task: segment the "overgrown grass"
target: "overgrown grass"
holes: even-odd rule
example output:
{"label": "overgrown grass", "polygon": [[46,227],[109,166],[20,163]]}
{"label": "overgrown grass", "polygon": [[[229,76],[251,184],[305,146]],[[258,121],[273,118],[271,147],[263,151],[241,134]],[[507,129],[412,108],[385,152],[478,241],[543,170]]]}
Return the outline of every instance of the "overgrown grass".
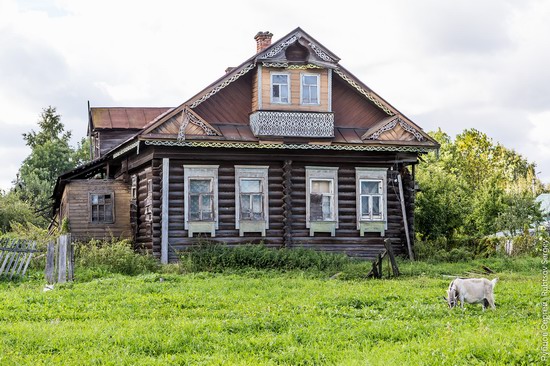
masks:
{"label": "overgrown grass", "polygon": [[113,240],[105,242],[104,241],[92,240],[86,243],[75,243],[75,260],[76,276],[79,281],[87,281],[94,278],[104,277],[109,274],[117,274],[134,275],[157,271],[160,267],[158,260],[151,255],[147,254],[143,254],[135,252],[130,241],[113,239]]}
{"label": "overgrown grass", "polygon": [[225,270],[256,269],[281,270],[306,270],[329,271],[340,271],[350,262],[349,258],[342,254],[333,254],[300,248],[286,249],[277,249],[269,248],[263,245],[248,245],[230,246],[214,243],[204,242],[179,253],[181,265],[187,270],[191,272],[203,271],[220,272]]}
{"label": "overgrown grass", "polygon": [[[534,257],[493,257],[455,263],[414,262],[399,260],[402,277],[377,280],[364,278],[371,266],[370,262],[353,261],[341,256],[305,250],[274,250],[259,246],[229,247],[209,245],[182,253],[182,263],[160,267],[151,256],[136,254],[127,241],[108,243],[90,243],[77,245],[77,276],[75,282],[55,286],[53,291],[43,292],[44,281],[42,272],[31,271],[26,279],[14,282],[0,281],[0,365],[401,365],[519,365],[542,364],[542,316],[541,277],[543,266],[541,259]],[[480,305],[467,305],[465,310],[449,309],[442,299],[451,277],[477,275],[486,266],[495,272],[487,277],[500,277],[495,292],[497,310],[483,312]]]}
{"label": "overgrown grass", "polygon": [[[496,273],[501,279],[495,290],[497,310],[482,312],[480,305],[467,305],[465,310],[449,309],[441,298],[450,280],[441,274],[458,273],[471,269],[462,264],[437,266],[432,263],[402,263],[401,267],[405,275],[397,279],[373,280],[330,280],[326,273],[297,271],[250,270],[234,273],[143,274],[131,277],[119,275],[58,286],[52,291],[42,292],[43,282],[32,280],[16,283],[0,282],[0,291],[3,305],[0,309],[0,364],[5,365],[296,365],[513,365],[541,364],[541,317],[540,276],[536,268],[524,273],[508,272],[508,264],[502,262],[503,272]],[[412,271],[416,265],[424,266],[425,274]]]}

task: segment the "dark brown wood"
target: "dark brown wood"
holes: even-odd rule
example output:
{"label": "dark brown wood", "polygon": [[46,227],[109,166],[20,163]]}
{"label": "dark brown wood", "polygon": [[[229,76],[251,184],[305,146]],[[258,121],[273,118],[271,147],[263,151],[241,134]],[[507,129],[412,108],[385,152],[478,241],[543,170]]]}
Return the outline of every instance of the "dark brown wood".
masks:
{"label": "dark brown wood", "polygon": [[292,173],[292,160],[285,160],[283,164],[283,169],[282,173],[283,181],[283,220],[282,218],[284,232],[283,237],[284,237],[283,242],[286,248],[292,248],[292,223],[293,219],[292,214],[292,179],[291,181]]}
{"label": "dark brown wood", "polygon": [[384,242],[387,254],[388,255],[392,270],[394,276],[397,277],[400,275],[396,260],[394,255],[393,250],[390,239],[385,239]]}

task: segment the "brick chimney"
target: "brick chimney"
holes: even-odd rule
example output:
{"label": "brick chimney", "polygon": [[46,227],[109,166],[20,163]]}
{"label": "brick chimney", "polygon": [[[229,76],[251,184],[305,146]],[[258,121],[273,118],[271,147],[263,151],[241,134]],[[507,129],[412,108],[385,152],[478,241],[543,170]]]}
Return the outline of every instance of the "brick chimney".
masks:
{"label": "brick chimney", "polygon": [[258,53],[270,46],[273,34],[267,31],[266,32],[262,32],[260,31],[255,35],[254,39],[256,40],[257,48],[257,53]]}

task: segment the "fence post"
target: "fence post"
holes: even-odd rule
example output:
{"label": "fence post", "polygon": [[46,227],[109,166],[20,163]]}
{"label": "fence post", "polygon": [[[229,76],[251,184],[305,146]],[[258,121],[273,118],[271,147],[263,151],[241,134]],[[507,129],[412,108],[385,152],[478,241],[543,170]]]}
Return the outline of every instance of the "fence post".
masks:
{"label": "fence post", "polygon": [[72,243],[71,236],[71,234],[66,234],[67,240],[67,280],[69,281],[73,281],[74,279],[74,247]]}
{"label": "fence post", "polygon": [[54,273],[55,271],[55,245],[53,241],[49,241],[47,245],[47,249],[46,266],[45,272],[46,282],[49,284],[53,284],[55,281]]}
{"label": "fence post", "polygon": [[67,258],[67,238],[65,235],[61,235],[58,239],[58,283],[66,283]]}

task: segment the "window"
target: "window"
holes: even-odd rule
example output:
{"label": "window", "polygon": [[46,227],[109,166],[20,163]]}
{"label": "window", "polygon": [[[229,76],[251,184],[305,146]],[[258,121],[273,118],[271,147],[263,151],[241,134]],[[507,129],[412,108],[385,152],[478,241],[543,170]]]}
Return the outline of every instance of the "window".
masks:
{"label": "window", "polygon": [[[153,220],[152,208],[153,200],[153,184],[152,179],[148,179],[147,182],[147,195],[145,205],[145,222],[150,224]],[[152,230],[152,226],[148,228],[150,229],[148,230]]]}
{"label": "window", "polygon": [[288,104],[289,102],[289,93],[290,88],[289,81],[289,74],[273,73],[271,75],[271,103]]}
{"label": "window", "polygon": [[132,175],[131,180],[131,200],[136,200],[137,198],[137,175]]}
{"label": "window", "polygon": [[387,225],[387,204],[387,191],[386,187],[387,177],[387,168],[378,168],[356,167],[357,211],[357,229],[360,230],[360,235],[363,236],[365,232],[378,232],[383,236]]}
{"label": "window", "polygon": [[235,166],[235,186],[236,208],[236,229],[239,229],[241,237],[246,232],[261,232],[264,237],[268,225],[268,166]]}
{"label": "window", "polygon": [[334,219],[334,209],[333,204],[334,200],[333,181],[326,179],[321,180],[317,179],[311,179],[310,198],[310,221],[330,221]]}
{"label": "window", "polygon": [[339,168],[333,167],[314,167],[306,166],[306,227],[310,229],[310,235],[313,236],[315,232],[330,232],[334,237],[335,231],[338,225],[337,172]]}
{"label": "window", "polygon": [[192,221],[209,221],[213,220],[213,179],[189,179],[189,219]]}
{"label": "window", "polygon": [[263,220],[264,216],[263,209],[263,200],[262,183],[261,179],[256,179],[242,178],[239,183],[240,187],[240,220]]}
{"label": "window", "polygon": [[90,194],[90,221],[93,223],[114,223],[113,204],[113,193],[107,194]]}
{"label": "window", "polygon": [[319,105],[319,75],[311,74],[301,74],[301,104],[314,104]]}
{"label": "window", "polygon": [[185,228],[188,232],[188,236],[192,237],[194,233],[210,233],[213,238],[215,235],[215,230],[218,229],[218,165],[184,165],[184,199],[185,211],[184,209]]}
{"label": "window", "polygon": [[383,220],[383,209],[382,211],[383,202],[382,187],[384,183],[380,180],[370,180],[360,179],[360,214],[361,220]]}

